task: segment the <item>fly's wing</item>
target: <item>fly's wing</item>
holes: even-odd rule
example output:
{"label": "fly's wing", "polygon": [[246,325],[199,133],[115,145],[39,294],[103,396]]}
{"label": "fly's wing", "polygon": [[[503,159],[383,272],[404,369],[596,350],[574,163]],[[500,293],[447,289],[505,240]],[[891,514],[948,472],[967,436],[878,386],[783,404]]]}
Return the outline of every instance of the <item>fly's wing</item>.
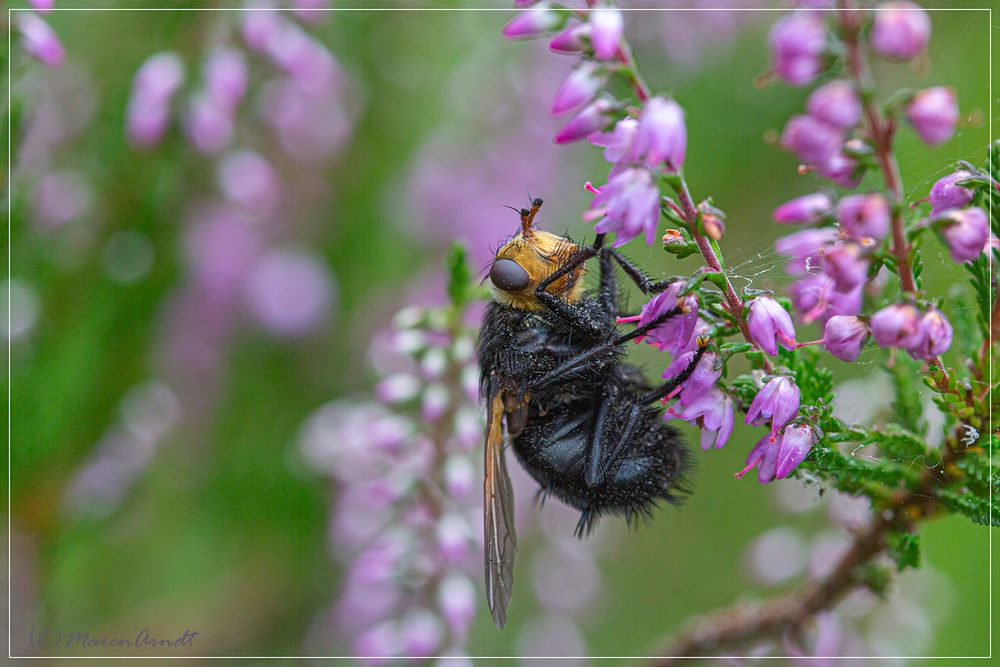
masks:
{"label": "fly's wing", "polygon": [[512,487],[504,459],[504,446],[502,430],[503,402],[496,379],[490,382],[487,399],[487,423],[484,464],[484,515],[485,575],[487,599],[495,625],[501,629],[506,621],[506,613],[512,594],[514,561],[516,549]]}

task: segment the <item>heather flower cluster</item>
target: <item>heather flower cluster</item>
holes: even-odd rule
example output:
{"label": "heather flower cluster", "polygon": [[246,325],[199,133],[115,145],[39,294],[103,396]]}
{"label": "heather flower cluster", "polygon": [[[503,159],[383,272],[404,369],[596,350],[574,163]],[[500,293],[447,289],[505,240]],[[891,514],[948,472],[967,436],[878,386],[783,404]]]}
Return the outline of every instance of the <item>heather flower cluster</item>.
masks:
{"label": "heather flower cluster", "polygon": [[[959,116],[956,92],[946,85],[890,94],[882,101],[869,69],[872,56],[900,64],[923,56],[932,30],[927,13],[909,1],[879,3],[873,9],[795,9],[777,21],[769,36],[771,68],[761,81],[804,86],[817,82],[802,113],[787,121],[778,143],[799,158],[798,173],[822,180],[822,185],[775,208],[776,223],[797,228],[774,245],[793,281],[786,294],[747,287],[738,293],[725,270],[720,243],[730,222],[712,200],[694,200],[684,177],[688,121],[679,100],[652,92],[642,78],[624,32],[624,16],[609,3],[578,10],[547,2],[516,16],[503,31],[508,38],[548,37],[551,52],[577,58],[577,65],[555,93],[551,115],[569,118],[555,134],[557,144],[584,140],[601,149],[611,167],[604,185],[584,185],[593,197],[584,218],[616,248],[640,236],[651,246],[662,233],[663,250],[679,257],[700,254],[705,264],[692,275],[662,283],[636,315],[619,317],[619,323],[643,326],[666,319],[636,339],[671,356],[662,377],[673,378],[689,365],[698,344],[710,345],[691,375],[665,399],[665,419],[682,419],[700,429],[703,449],[721,448],[731,436],[739,410],[746,425],[763,429],[736,478],[754,470],[761,484],[794,476],[809,485],[820,482],[856,499],[859,512],[872,518],[853,523],[853,542],[828,557],[813,575],[816,583],[754,613],[724,611],[658,652],[662,655],[702,655],[785,632],[785,653],[795,657],[849,652],[851,629],[830,610],[845,592],[869,590],[881,594],[889,580],[884,560],[903,570],[920,566],[918,521],[940,513],[959,512],[977,523],[996,525],[988,452],[997,450],[997,438],[985,434],[989,409],[989,348],[1000,324],[1000,306],[991,269],[1000,258],[995,237],[1000,225],[988,212],[1000,190],[1000,144],[993,145],[983,169],[966,162],[934,184],[926,200],[906,201],[894,146],[897,132],[911,130],[928,148],[945,144],[955,133]],[[848,421],[821,352],[848,364],[882,347],[895,401],[882,420]],[[976,332],[952,327],[941,295],[923,284],[922,247],[934,232],[956,264],[963,265],[979,304]],[[917,375],[945,416],[942,445],[933,445],[920,406],[925,399]],[[945,365],[960,335],[966,358],[958,371]],[[802,332],[818,324],[823,334],[811,341]],[[941,462],[917,471],[914,460]],[[809,638],[805,624],[814,619],[817,631]]]}
{"label": "heather flower cluster", "polygon": [[391,332],[375,346],[379,365],[385,371],[375,390],[375,400],[338,399],[318,409],[305,424],[301,438],[302,453],[313,468],[335,479],[339,492],[331,517],[330,545],[336,559],[347,567],[339,599],[318,634],[329,641],[330,628],[336,628],[337,638],[355,655],[390,658],[440,655],[461,656],[476,609],[476,586],[472,577],[479,574],[482,531],[474,527],[480,521],[478,457],[474,456],[482,440],[478,402],[478,371],[474,359],[475,333],[465,322],[465,311],[457,307],[429,309],[409,307],[396,314]]}

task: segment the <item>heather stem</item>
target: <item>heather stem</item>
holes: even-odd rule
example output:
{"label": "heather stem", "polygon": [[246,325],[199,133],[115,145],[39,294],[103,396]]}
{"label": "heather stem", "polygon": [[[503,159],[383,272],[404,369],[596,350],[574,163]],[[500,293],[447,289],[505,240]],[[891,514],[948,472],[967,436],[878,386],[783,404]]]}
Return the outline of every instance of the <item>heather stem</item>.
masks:
{"label": "heather stem", "polygon": [[863,102],[863,107],[866,124],[875,148],[876,154],[891,201],[892,215],[892,242],[891,251],[897,261],[897,272],[903,292],[912,294],[916,292],[916,285],[909,257],[910,249],[905,236],[903,213],[903,192],[900,174],[892,143],[896,125],[892,119],[882,117],[874,101],[874,86],[859,38],[859,14],[850,9],[848,0],[842,0],[839,14],[847,51],[848,71],[856,84]]}

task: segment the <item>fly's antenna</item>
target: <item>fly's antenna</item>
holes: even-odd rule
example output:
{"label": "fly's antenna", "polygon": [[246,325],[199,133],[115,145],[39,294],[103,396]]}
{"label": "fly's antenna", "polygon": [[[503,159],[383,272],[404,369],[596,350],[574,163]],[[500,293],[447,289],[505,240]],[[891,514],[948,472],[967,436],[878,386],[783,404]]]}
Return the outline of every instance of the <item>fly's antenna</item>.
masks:
{"label": "fly's antenna", "polygon": [[522,219],[522,231],[524,235],[531,229],[534,219],[543,203],[542,198],[535,198],[532,200],[530,210],[526,209],[522,209],[521,213]]}

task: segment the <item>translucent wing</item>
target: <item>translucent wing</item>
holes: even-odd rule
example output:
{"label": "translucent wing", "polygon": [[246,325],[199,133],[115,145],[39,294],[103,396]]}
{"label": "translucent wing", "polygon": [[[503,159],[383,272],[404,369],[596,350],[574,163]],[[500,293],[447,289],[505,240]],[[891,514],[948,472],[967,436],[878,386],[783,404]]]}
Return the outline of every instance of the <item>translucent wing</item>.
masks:
{"label": "translucent wing", "polygon": [[490,383],[487,399],[487,425],[484,464],[484,517],[485,573],[487,600],[495,625],[501,629],[506,621],[506,613],[512,594],[513,570],[516,547],[514,523],[512,487],[504,459],[502,426],[503,402],[496,381]]}

